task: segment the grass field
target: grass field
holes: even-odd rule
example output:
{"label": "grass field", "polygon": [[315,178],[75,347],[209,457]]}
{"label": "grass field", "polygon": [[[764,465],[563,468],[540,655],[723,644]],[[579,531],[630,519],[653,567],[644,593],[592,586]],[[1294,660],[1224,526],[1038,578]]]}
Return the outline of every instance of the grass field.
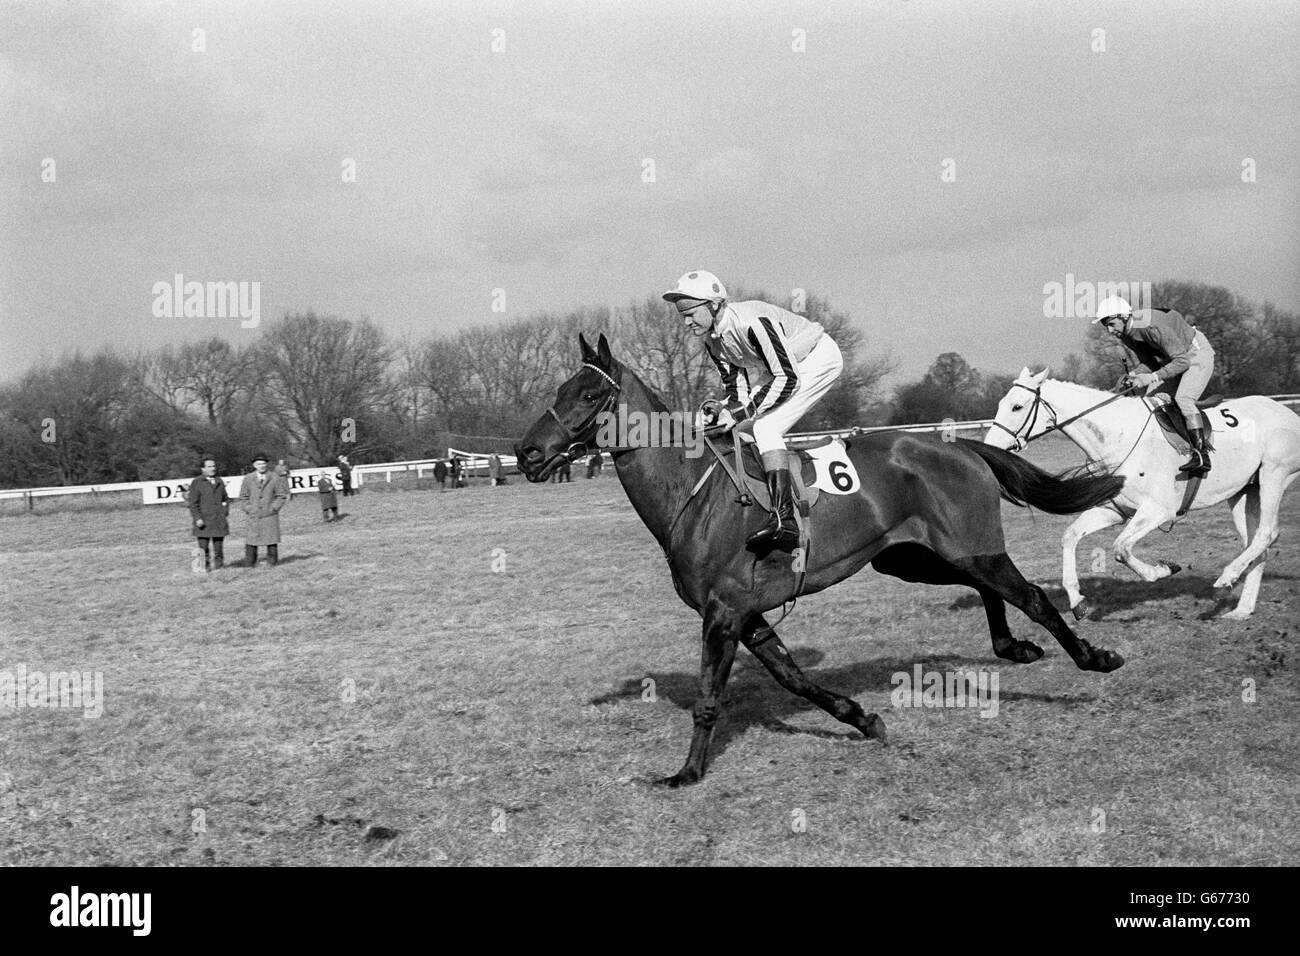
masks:
{"label": "grass field", "polygon": [[[1299,493],[1284,503],[1284,537],[1272,552],[1256,616],[1246,623],[1217,622],[1211,582],[1240,547],[1226,509],[1196,516],[1147,542],[1143,555],[1183,563],[1183,574],[1148,586],[1110,561],[1089,579],[1090,547],[1110,545],[1112,532],[1085,541],[1079,564],[1101,619],[1081,626],[1091,642],[1122,652],[1129,664],[1109,676],[1078,672],[1047,634],[1012,609],[1012,630],[1046,647],[1043,661],[1018,667],[992,657],[983,611],[972,591],[907,584],[868,570],[825,593],[802,599],[780,633],[812,678],[883,714],[891,744],[871,743],[782,689],[742,650],[704,783],[678,792],[648,787],[647,780],[679,769],[689,741],[699,653],[699,619],[676,598],[662,555],[607,468],[602,477],[568,484],[360,495],[343,501],[345,520],[325,526],[312,496],[297,497],[284,514],[280,567],[193,574],[186,513],[176,506],[0,517],[0,670],[103,672],[103,716],[66,709],[0,710],[0,864],[1121,864],[1284,864],[1300,853],[1295,634],[1300,616]],[[999,710],[990,720],[967,708],[891,708],[891,674],[924,669],[982,668],[999,674]],[[1070,520],[1004,507],[1010,554],[1059,603],[1059,533]],[[1056,468],[1074,460],[1072,447],[1047,443],[1030,458]],[[227,557],[242,562],[240,518]]]}

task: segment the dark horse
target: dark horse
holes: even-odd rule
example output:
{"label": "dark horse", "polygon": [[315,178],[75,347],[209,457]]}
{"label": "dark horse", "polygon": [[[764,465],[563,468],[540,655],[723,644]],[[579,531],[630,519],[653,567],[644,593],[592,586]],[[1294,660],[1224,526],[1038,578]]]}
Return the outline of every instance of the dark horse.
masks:
{"label": "dark horse", "polygon": [[[997,656],[1018,663],[1030,663],[1042,657],[1042,648],[1011,636],[1003,603],[1008,601],[1049,631],[1081,669],[1108,672],[1124,664],[1119,654],[1092,646],[1073,633],[1040,588],[1026,581],[1005,552],[999,498],[1062,515],[1081,511],[1116,496],[1124,481],[1113,477],[1055,477],[1012,455],[979,442],[900,432],[886,432],[853,439],[848,451],[862,482],[854,495],[823,494],[811,517],[812,536],[803,594],[824,590],[871,563],[876,570],[913,582],[967,585],[980,592]],[[746,550],[745,539],[767,516],[760,508],[742,508],[734,502],[736,490],[718,468],[693,498],[692,493],[710,464],[709,456],[688,458],[684,447],[613,448],[617,473],[635,510],[666,553],[678,596],[703,616],[701,696],[693,708],[694,733],[686,763],[678,773],[660,782],[673,786],[699,781],[705,771],[708,747],[738,643],[744,644],[781,685],[870,737],[885,740],[884,722],[852,699],[817,686],[802,673],[762,615],[792,599],[797,588],[791,555],[778,551],[761,558]],[[559,388],[554,406],[533,425],[515,449],[520,469],[530,482],[543,482],[560,464],[591,450],[605,413],[667,413],[667,408],[632,371],[614,360],[603,334],[595,351],[580,335],[583,367]]]}

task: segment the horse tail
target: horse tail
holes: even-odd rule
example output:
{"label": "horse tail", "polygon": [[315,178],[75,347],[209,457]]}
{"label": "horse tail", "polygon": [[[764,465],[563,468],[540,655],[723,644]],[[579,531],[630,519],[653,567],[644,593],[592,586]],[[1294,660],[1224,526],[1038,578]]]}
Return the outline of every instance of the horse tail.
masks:
{"label": "horse tail", "polygon": [[978,441],[958,439],[988,465],[1000,485],[1002,498],[1018,506],[1031,506],[1053,514],[1075,514],[1113,499],[1122,489],[1125,479],[1110,473],[1097,474],[1088,472],[1086,468],[1075,468],[1053,475],[1013,454]]}

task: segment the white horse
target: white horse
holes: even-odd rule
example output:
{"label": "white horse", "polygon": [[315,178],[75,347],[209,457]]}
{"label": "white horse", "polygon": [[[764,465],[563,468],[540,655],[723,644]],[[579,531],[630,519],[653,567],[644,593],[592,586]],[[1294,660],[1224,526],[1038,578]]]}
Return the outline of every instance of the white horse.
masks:
{"label": "white horse", "polygon": [[[1047,378],[1048,369],[1034,375],[1025,367],[1001,402],[984,442],[1018,452],[1032,439],[1058,429],[1084,451],[1089,461],[1126,478],[1122,491],[1110,502],[1082,513],[1063,534],[1063,585],[1076,618],[1082,619],[1090,609],[1079,589],[1075,552],[1081,538],[1114,524],[1129,521],[1113,543],[1114,558],[1151,582],[1182,570],[1178,565],[1144,563],[1133,554],[1135,544],[1158,526],[1175,520],[1187,490],[1187,478],[1177,471],[1184,458],[1170,446],[1152,412],[1150,400],[1111,393]],[[1245,549],[1228,564],[1213,586],[1227,590],[1248,572],[1237,607],[1223,617],[1239,620],[1248,618],[1255,608],[1268,548],[1279,536],[1278,517],[1282,495],[1300,472],[1300,415],[1264,396],[1250,396],[1223,402],[1208,411],[1212,426],[1211,471],[1205,476],[1190,510],[1200,510],[1227,500]]]}

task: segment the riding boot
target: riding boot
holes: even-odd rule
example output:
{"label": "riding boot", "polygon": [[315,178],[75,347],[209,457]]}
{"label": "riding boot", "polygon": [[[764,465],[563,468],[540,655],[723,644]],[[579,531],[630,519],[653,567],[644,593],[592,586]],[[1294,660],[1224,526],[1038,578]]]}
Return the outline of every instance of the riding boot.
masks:
{"label": "riding boot", "polygon": [[1210,451],[1206,434],[1203,429],[1196,429],[1193,433],[1197,442],[1197,447],[1201,457],[1202,467],[1199,473],[1202,475],[1208,474],[1211,469]]}
{"label": "riding boot", "polygon": [[746,544],[748,549],[754,551],[775,549],[790,552],[798,545],[798,527],[793,514],[794,505],[791,475],[787,468],[766,471],[767,488],[771,499],[771,510],[767,524],[748,538]]}
{"label": "riding boot", "polygon": [[1204,434],[1203,429],[1199,428],[1189,428],[1189,460],[1179,467],[1178,472],[1190,475],[1196,475],[1203,474],[1208,470],[1205,452]]}
{"label": "riding boot", "polygon": [[255,567],[258,559],[257,546],[245,545],[245,565],[250,568]]}

